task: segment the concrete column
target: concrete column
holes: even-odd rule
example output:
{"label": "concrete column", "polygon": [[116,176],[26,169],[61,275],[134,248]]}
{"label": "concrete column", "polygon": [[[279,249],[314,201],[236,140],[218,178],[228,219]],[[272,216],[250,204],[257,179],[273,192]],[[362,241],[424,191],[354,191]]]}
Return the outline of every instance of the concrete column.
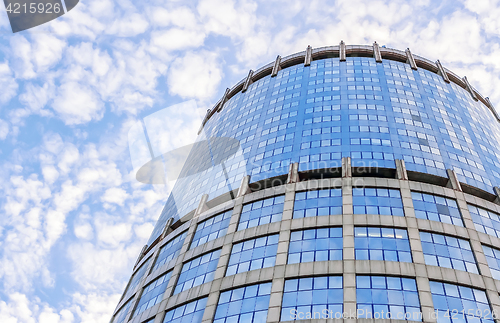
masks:
{"label": "concrete column", "polygon": [[250,175],[247,175],[242,178],[239,189],[237,195],[237,197],[241,197],[246,194],[250,193],[251,191],[249,184],[250,179]]}
{"label": "concrete column", "polygon": [[436,63],[436,65],[438,69],[438,74],[440,74],[443,78],[443,79],[446,83],[450,83],[450,81],[447,74],[441,64],[439,60],[437,60]]}
{"label": "concrete column", "polygon": [[376,41],[373,43],[373,47],[374,57],[377,63],[382,63],[382,57],[380,51],[379,46]]}
{"label": "concrete column", "polygon": [[418,68],[415,61],[413,56],[409,48],[407,48],[405,52],[406,52],[407,60],[407,61],[413,70],[417,70]]}
{"label": "concrete column", "polygon": [[342,39],[339,46],[339,57],[340,61],[346,61],[346,46]]}
{"label": "concrete column", "polygon": [[407,170],[406,169],[404,160],[397,159],[395,160],[396,166],[396,173],[397,179],[404,180],[408,180]]}
{"label": "concrete column", "polygon": [[500,204],[500,188],[498,187],[494,187],[494,191],[496,196],[497,196],[495,200],[496,205],[497,204]]}
{"label": "concrete column", "polygon": [[490,109],[498,121],[500,122],[500,117],[498,113],[491,102],[489,98],[490,97],[486,97],[485,100],[487,101],[489,109]]}
{"label": "concrete column", "polygon": [[280,65],[281,61],[281,57],[282,56],[278,55],[274,64],[273,69],[271,75],[271,77],[275,77],[281,68]]}
{"label": "concrete column", "polygon": [[298,169],[299,164],[297,163],[293,163],[289,165],[289,170],[287,179],[286,183],[288,184],[295,183],[299,182],[299,178]]}
{"label": "concrete column", "polygon": [[242,89],[242,93],[247,92],[245,91],[249,88],[248,87],[252,82],[253,72],[254,74],[253,70],[250,70],[247,77],[245,81]]}
{"label": "concrete column", "polygon": [[312,58],[312,48],[309,44],[308,46],[305,54],[304,66],[310,66]]}
{"label": "concrete column", "polygon": [[346,176],[342,181],[343,219],[342,218],[343,240],[343,277],[344,299],[344,311],[348,313],[356,313],[356,269],[354,243],[354,220],[352,202],[352,178]]}
{"label": "concrete column", "polygon": [[223,108],[225,103],[228,99],[228,97],[230,90],[231,89],[227,88],[223,97],[219,106],[218,107],[217,112],[220,112]]}
{"label": "concrete column", "polygon": [[453,169],[448,169],[446,170],[449,178],[448,187],[449,187],[455,190],[462,191],[462,189],[460,183],[456,174]]}
{"label": "concrete column", "polygon": [[462,80],[463,80],[466,85],[467,90],[468,90],[472,97],[475,101],[478,101],[478,98],[471,86],[466,76],[464,76]]}
{"label": "concrete column", "polygon": [[342,160],[342,177],[352,177],[352,171],[351,162],[351,158],[349,157],[343,157]]}
{"label": "concrete column", "polygon": [[199,202],[199,204],[197,208],[193,217],[193,218],[197,218],[200,214],[208,210],[209,208],[207,204],[206,203],[208,199],[208,194],[203,194]]}

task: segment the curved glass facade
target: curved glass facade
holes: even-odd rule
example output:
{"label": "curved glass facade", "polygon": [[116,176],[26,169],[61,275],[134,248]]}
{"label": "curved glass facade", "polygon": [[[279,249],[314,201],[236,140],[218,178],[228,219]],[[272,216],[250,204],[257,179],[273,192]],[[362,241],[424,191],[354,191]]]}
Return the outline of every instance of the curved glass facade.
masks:
{"label": "curved glass facade", "polygon": [[[210,143],[211,160],[200,160],[202,171],[196,173],[197,151],[193,151],[168,200],[114,316],[114,322],[142,323],[156,318],[155,322],[269,322],[338,318],[402,319],[429,323],[454,322],[493,322],[500,305],[500,198],[495,187],[500,184],[500,124],[489,107],[473,98],[474,91],[448,71],[453,82],[448,83],[427,60],[417,57],[417,66],[386,58],[394,50],[382,49],[382,60],[365,56],[369,47],[352,46],[345,60],[320,54],[307,65],[298,61],[299,54],[283,59],[297,62],[273,69],[271,64],[254,73],[255,77],[243,81],[208,114],[198,138]],[[226,141],[215,141],[211,138],[232,138]],[[174,219],[169,228],[164,227],[170,218]],[[201,197],[208,193],[208,202]],[[269,185],[269,179],[279,180]]]}
{"label": "curved glass facade", "polygon": [[305,170],[338,167],[342,157],[352,157],[352,166],[395,168],[394,159],[404,159],[408,170],[438,175],[446,177],[446,169],[455,169],[460,181],[490,192],[500,183],[500,128],[491,111],[480,102],[474,101],[468,91],[453,83],[446,83],[441,76],[424,69],[412,70],[409,64],[387,60],[380,64],[370,57],[347,57],[343,63],[337,58],[314,60],[310,66],[296,65],[280,70],[276,77],[266,76],[251,84],[245,93],[239,92],[227,101],[221,111],[214,114],[206,123],[200,138],[227,137],[237,139],[240,144],[238,152],[226,161],[203,172],[198,176],[186,177],[178,182],[149,242],[153,242],[161,233],[166,220],[171,217],[179,218],[196,208],[203,193],[212,198],[238,188],[241,178],[250,174],[252,182],[288,173],[290,163],[299,163],[299,170]]}

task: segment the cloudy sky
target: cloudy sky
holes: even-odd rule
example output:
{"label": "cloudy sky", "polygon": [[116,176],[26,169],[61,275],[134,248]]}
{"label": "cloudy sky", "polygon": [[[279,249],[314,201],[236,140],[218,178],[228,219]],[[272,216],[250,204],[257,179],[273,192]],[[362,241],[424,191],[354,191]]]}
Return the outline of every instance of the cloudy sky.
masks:
{"label": "cloudy sky", "polygon": [[38,322],[43,323],[108,322],[130,275],[136,257],[147,240],[170,190],[169,186],[152,186],[135,182],[126,136],[134,123],[171,105],[194,99],[200,109],[210,108],[222,95],[225,89],[245,77],[249,69],[255,69],[274,60],[277,54],[284,56],[314,46],[337,45],[342,39],[348,44],[372,44],[375,39],[379,44],[398,49],[410,48],[413,53],[442,63],[461,76],[466,75],[472,84],[496,106],[500,105],[500,2],[496,0],[443,1],[357,0],[325,1],[266,0],[261,2],[252,0],[150,1],[82,0],[73,10],[56,20],[28,31],[12,34],[4,7],[0,4],[0,223],[0,322]]}

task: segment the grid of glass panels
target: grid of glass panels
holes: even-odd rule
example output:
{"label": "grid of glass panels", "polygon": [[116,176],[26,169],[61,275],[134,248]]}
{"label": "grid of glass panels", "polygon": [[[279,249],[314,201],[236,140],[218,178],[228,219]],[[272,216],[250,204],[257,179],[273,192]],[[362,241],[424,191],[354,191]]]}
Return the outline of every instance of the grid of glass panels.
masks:
{"label": "grid of glass panels", "polygon": [[143,291],[140,299],[134,312],[133,317],[143,312],[147,309],[150,308],[160,302],[167,287],[169,280],[171,276],[172,272],[171,271],[157,278],[146,286]]}
{"label": "grid of glass panels", "polygon": [[496,237],[500,237],[500,215],[485,209],[471,205],[468,205],[468,208],[476,229],[476,230]]}
{"label": "grid of glass panels", "polygon": [[358,318],[394,319],[418,321],[422,320],[420,308],[420,303],[415,279],[407,278],[379,276],[356,276],[356,291]]}
{"label": "grid of glass panels", "polygon": [[113,323],[124,323],[125,321],[126,316],[134,298],[133,297],[127,301],[116,314],[112,322]]}
{"label": "grid of glass panels", "polygon": [[194,301],[178,307],[174,309],[167,311],[164,318],[163,323],[201,323],[205,307],[207,302],[207,297]]}
{"label": "grid of glass panels", "polygon": [[484,291],[476,289],[453,284],[430,281],[431,291],[435,310],[437,310],[437,323],[465,322],[470,323],[493,323],[491,311],[488,300]]}
{"label": "grid of glass panels", "polygon": [[225,212],[198,223],[197,228],[190,246],[191,249],[196,247],[207,242],[223,236],[227,233],[227,229],[229,225],[230,219],[232,214],[232,210]]}
{"label": "grid of glass panels", "polygon": [[283,195],[274,197],[246,204],[243,207],[238,226],[238,230],[242,230],[264,224],[281,221],[283,210],[285,196]]}
{"label": "grid of glass panels", "polygon": [[435,195],[416,192],[412,192],[412,198],[416,217],[418,218],[425,219],[462,226],[463,226],[462,218],[457,204],[455,200]]}
{"label": "grid of glass panels", "polygon": [[275,265],[277,251],[279,238],[279,234],[262,237],[238,243],[233,246],[226,273],[227,276],[251,270],[271,267]]}
{"label": "grid of glass panels", "polygon": [[181,272],[178,279],[177,284],[174,291],[174,294],[184,291],[191,288],[213,280],[213,279],[221,251],[220,249],[210,253],[197,257],[183,265]]}
{"label": "grid of glass panels", "polygon": [[269,305],[271,290],[271,283],[263,283],[235,289],[220,293],[220,295],[214,319],[214,323],[266,323],[267,315]]}
{"label": "grid of glass panels", "polygon": [[315,318],[341,318],[343,310],[343,280],[342,276],[324,276],[322,277],[316,277],[293,279],[286,280],[284,289],[282,302],[281,321],[288,321]]}
{"label": "grid of glass panels", "polygon": [[317,190],[302,192],[297,192],[295,195],[293,218],[298,218],[318,216],[329,215],[342,215],[342,189],[323,189],[321,190]]}
{"label": "grid of glass panels", "polygon": [[[405,160],[408,170],[446,177],[446,169],[454,169],[461,181],[491,192],[494,186],[500,183],[499,161],[500,149],[497,144],[500,140],[499,124],[485,105],[472,99],[470,93],[454,83],[446,84],[439,75],[427,70],[412,71],[406,63],[385,60],[381,65],[367,57],[348,57],[346,63],[330,58],[313,61],[310,67],[292,66],[283,69],[273,78],[268,75],[251,84],[245,93],[238,92],[226,102],[222,111],[212,115],[203,128],[205,138],[232,137],[240,142],[241,153],[224,163],[227,175],[220,165],[196,175],[196,178],[180,179],[173,190],[176,199],[171,198],[152,235],[149,244],[160,235],[167,219],[171,217],[178,219],[194,208],[201,195],[206,193],[214,197],[235,188],[243,175],[251,175],[253,181],[286,174],[289,163],[298,162],[300,170],[339,166],[341,156],[351,156],[354,166],[383,167],[395,168],[394,158]],[[202,160],[194,164],[203,164]]]}
{"label": "grid of glass panels", "polygon": [[396,189],[378,188],[353,188],[353,206],[354,214],[374,214],[385,215],[404,216],[402,200],[400,190]]}
{"label": "grid of glass panels", "polygon": [[486,258],[493,278],[499,280],[500,280],[500,250],[495,248],[493,248],[483,245],[483,250]]}
{"label": "grid of glass panels", "polygon": [[336,227],[334,228],[327,228],[311,229],[291,232],[288,254],[288,264],[317,261],[342,260],[343,250],[343,244],[342,227]]}
{"label": "grid of glass panels", "polygon": [[133,291],[145,274],[149,266],[150,260],[151,262],[152,257],[149,257],[139,268],[133,275],[125,293],[126,294],[131,291]]}
{"label": "grid of glass panels", "polygon": [[411,251],[407,231],[403,229],[368,227],[355,227],[355,258],[358,260],[380,260],[406,262],[412,262]]}
{"label": "grid of glass panels", "polygon": [[470,244],[467,240],[457,238],[434,233],[420,232],[420,236],[426,265],[431,265],[461,270],[478,274],[478,269],[476,263]]}
{"label": "grid of glass panels", "polygon": [[184,242],[187,235],[187,230],[177,236],[162,247],[161,247],[154,265],[154,270],[161,266],[165,264],[178,256],[182,247]]}

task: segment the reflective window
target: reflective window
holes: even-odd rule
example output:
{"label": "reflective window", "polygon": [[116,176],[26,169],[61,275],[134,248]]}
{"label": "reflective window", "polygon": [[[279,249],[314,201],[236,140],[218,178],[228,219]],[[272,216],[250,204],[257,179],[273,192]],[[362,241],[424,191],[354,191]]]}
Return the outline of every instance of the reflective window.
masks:
{"label": "reflective window", "polygon": [[220,249],[210,253],[200,256],[184,264],[181,271],[174,293],[175,294],[180,292],[213,280],[213,279],[219,258],[221,250]]}
{"label": "reflective window", "polygon": [[415,213],[417,218],[425,219],[462,226],[463,226],[462,218],[457,204],[455,200],[435,195],[427,194],[416,192],[412,192],[412,196]]}
{"label": "reflective window", "polygon": [[226,276],[251,270],[265,268],[274,266],[276,258],[279,236],[279,234],[268,236],[250,240],[238,243],[233,246],[226,273]]}
{"label": "reflective window", "polygon": [[197,228],[192,241],[190,248],[194,248],[198,246],[207,242],[223,236],[227,233],[227,229],[229,224],[232,213],[232,210],[225,212],[198,223]]}
{"label": "reflective window", "polygon": [[387,319],[389,318],[402,320],[422,321],[421,317],[420,304],[415,279],[408,278],[377,276],[356,276],[356,290],[358,318],[374,318]]}
{"label": "reflective window", "polygon": [[342,260],[343,239],[341,226],[335,228],[325,228],[296,231],[291,232],[291,235],[288,254],[288,264],[316,261]]}
{"label": "reflective window", "polygon": [[314,318],[341,318],[343,310],[343,281],[342,276],[324,276],[322,277],[317,277],[293,279],[286,280],[283,295],[281,317],[281,321],[287,321]]}
{"label": "reflective window", "polygon": [[203,298],[186,304],[178,307],[174,309],[167,311],[164,318],[163,323],[201,323],[205,307],[207,302],[207,298]]}
{"label": "reflective window", "polygon": [[133,275],[127,288],[125,293],[126,295],[129,291],[133,291],[140,281],[144,276],[148,268],[150,262],[152,258],[150,256],[136,271]]}
{"label": "reflective window", "polygon": [[127,301],[116,314],[112,322],[113,323],[124,323],[125,321],[126,316],[134,298],[133,297]]}
{"label": "reflective window", "polygon": [[158,256],[155,263],[154,268],[155,269],[175,258],[178,256],[182,247],[187,234],[187,230],[171,240],[160,249]]}
{"label": "reflective window", "polygon": [[159,277],[147,285],[144,289],[140,299],[136,308],[134,312],[133,317],[143,312],[147,309],[155,305],[161,301],[164,293],[167,287],[169,280],[171,276],[172,272],[171,271]]}
{"label": "reflective window", "polygon": [[251,203],[245,204],[243,207],[238,227],[238,230],[242,230],[264,224],[281,221],[283,211],[284,201],[284,195],[274,197],[262,200]]}
{"label": "reflective window", "polygon": [[266,323],[267,315],[269,305],[271,290],[271,283],[264,283],[262,284],[253,285],[231,290],[222,293],[221,292],[213,323]]}
{"label": "reflective window", "polygon": [[468,205],[468,208],[476,229],[476,230],[496,237],[500,237],[500,215],[485,209],[470,205]]}
{"label": "reflective window", "polygon": [[294,209],[293,218],[298,218],[328,215],[338,215],[342,214],[342,193],[341,189],[325,189],[323,190],[316,190],[304,192],[297,192],[295,195]]}
{"label": "reflective window", "polygon": [[406,262],[412,262],[411,251],[407,231],[403,229],[368,227],[355,227],[355,256],[357,260],[380,260]]}
{"label": "reflective window", "polygon": [[400,191],[397,189],[375,188],[353,188],[353,206],[354,214],[376,214],[385,215],[404,216],[402,200]]}
{"label": "reflective window", "polygon": [[485,292],[480,290],[453,284],[430,281],[430,284],[434,307],[438,314],[437,323],[452,323],[451,317],[454,316],[456,319],[452,322],[482,323],[493,323],[490,306]]}
{"label": "reflective window", "polygon": [[422,247],[426,264],[466,271],[477,274],[478,270],[474,256],[469,242],[466,240],[438,234],[425,232],[420,232]]}
{"label": "reflective window", "polygon": [[495,248],[493,248],[483,245],[483,250],[486,258],[493,278],[499,280],[500,280],[500,250]]}

